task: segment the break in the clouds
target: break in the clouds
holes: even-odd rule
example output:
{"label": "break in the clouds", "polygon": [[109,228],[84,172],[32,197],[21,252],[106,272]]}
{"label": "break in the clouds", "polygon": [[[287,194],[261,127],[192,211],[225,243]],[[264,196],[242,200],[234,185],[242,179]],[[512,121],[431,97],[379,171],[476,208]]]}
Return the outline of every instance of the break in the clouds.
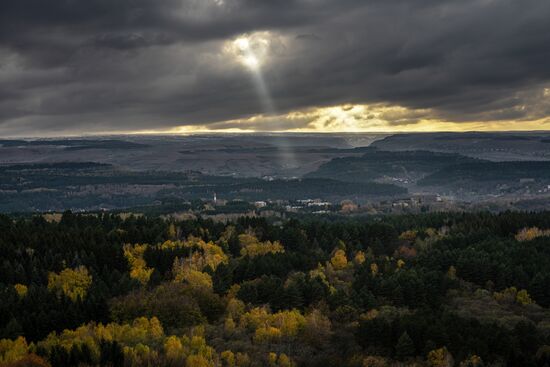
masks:
{"label": "break in the clouds", "polygon": [[0,3],[0,135],[51,135],[104,132],[221,130],[226,129],[257,130],[332,131],[391,130],[489,128],[512,129],[546,127],[550,114],[550,2],[541,0],[199,0],[54,0],[5,0]]}

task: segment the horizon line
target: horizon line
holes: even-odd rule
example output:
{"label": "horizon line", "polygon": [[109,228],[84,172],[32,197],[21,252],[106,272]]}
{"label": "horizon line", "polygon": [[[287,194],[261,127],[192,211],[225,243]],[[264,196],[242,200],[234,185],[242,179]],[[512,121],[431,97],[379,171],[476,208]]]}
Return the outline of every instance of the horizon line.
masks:
{"label": "horizon line", "polygon": [[211,131],[181,132],[147,132],[143,131],[131,132],[110,132],[54,135],[38,135],[34,136],[28,135],[9,135],[4,137],[0,137],[0,140],[11,140],[20,139],[24,140],[37,139],[66,139],[82,137],[83,138],[103,137],[126,136],[133,136],[137,137],[141,136],[174,137],[220,135],[395,135],[432,134],[443,133],[458,134],[481,133],[487,134],[496,133],[550,133],[550,130],[466,130],[462,131],[450,130],[418,131],[404,131],[400,132],[392,131],[366,131],[346,132],[324,131],[248,131],[244,130],[238,131],[219,131],[213,130]]}

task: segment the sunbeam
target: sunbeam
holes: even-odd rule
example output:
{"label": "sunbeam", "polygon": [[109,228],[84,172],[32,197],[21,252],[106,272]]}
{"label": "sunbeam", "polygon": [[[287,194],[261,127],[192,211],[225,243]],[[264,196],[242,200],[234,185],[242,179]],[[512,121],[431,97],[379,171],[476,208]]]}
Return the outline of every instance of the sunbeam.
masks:
{"label": "sunbeam", "polygon": [[[277,111],[266,82],[262,70],[262,66],[267,60],[269,48],[269,42],[268,37],[254,36],[243,36],[236,39],[233,43],[233,45],[240,62],[249,70],[259,98],[264,113],[269,116],[277,116]],[[280,164],[284,171],[294,169],[299,167],[292,147],[288,140],[282,135],[278,135],[278,139],[280,152]],[[283,131],[285,126],[275,120],[269,130],[274,131]]]}

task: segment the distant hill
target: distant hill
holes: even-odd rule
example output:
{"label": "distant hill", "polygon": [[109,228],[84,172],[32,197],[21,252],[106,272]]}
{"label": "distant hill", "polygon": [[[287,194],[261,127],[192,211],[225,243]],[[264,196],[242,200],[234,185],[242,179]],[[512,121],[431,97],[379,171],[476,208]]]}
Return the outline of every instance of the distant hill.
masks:
{"label": "distant hill", "polygon": [[444,167],[455,164],[475,162],[479,160],[452,153],[444,153],[425,151],[384,151],[374,148],[367,148],[365,154],[359,157],[354,157],[336,158],[320,166],[319,169],[305,176],[307,177],[314,178],[329,178],[352,182],[367,182],[384,177],[397,177],[405,179],[411,179],[435,172]]}
{"label": "distant hill", "polygon": [[23,171],[50,170],[70,170],[68,171],[80,170],[106,168],[112,167],[111,165],[102,163],[90,162],[54,162],[52,163],[39,163],[17,164],[0,164],[0,172],[8,171],[12,172]]}
{"label": "distant hill", "polygon": [[535,133],[529,132],[500,132],[496,133],[488,132],[472,132],[468,133],[429,133],[395,134],[374,142],[372,146],[382,150],[397,151],[424,150],[462,154],[467,156],[496,161],[529,160],[550,160],[550,133],[539,132]]}
{"label": "distant hill", "polygon": [[469,187],[490,182],[509,183],[518,182],[521,180],[550,180],[550,162],[542,161],[502,162],[498,162],[478,161],[480,162],[467,163],[452,165],[443,168],[419,181],[418,184],[428,186],[454,186],[461,185]]}
{"label": "distant hill", "polygon": [[52,146],[61,147],[66,150],[70,151],[90,149],[108,149],[112,150],[145,148],[149,145],[114,139],[61,139],[57,140],[49,139],[41,139],[39,140],[0,140],[0,146],[5,147],[15,147]]}
{"label": "distant hill", "polygon": [[157,170],[162,171],[197,171],[211,175],[232,175],[238,177],[255,177],[294,178],[315,170],[323,163],[335,157],[360,156],[362,147],[383,136],[374,134],[215,134],[182,136],[178,135],[117,135],[106,137],[93,137],[42,139],[0,139],[0,164],[10,164],[40,162],[70,162],[91,161],[111,164],[119,168],[137,171]]}
{"label": "distant hill", "polygon": [[318,198],[340,200],[352,198],[377,197],[387,197],[406,194],[407,190],[396,185],[383,183],[360,183],[344,182],[323,178],[265,180],[256,178],[241,178],[229,176],[204,175],[198,172],[150,171],[131,171],[110,165],[91,162],[62,162],[58,163],[40,163],[5,165],[0,165],[0,212],[21,212],[59,210],[70,208],[76,210],[97,210],[101,208],[109,209],[151,205],[166,198],[174,198],[180,200],[210,199],[214,193],[225,200],[241,199],[253,201],[271,199],[294,200],[299,199]]}

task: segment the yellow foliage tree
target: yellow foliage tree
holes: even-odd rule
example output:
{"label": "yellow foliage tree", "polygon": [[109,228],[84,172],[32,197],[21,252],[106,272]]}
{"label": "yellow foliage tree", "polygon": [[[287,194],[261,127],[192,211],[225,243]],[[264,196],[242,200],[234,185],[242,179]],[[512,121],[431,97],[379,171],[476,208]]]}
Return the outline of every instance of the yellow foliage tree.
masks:
{"label": "yellow foliage tree", "polygon": [[235,332],[236,326],[236,325],[232,317],[227,317],[224,322],[224,331],[228,334],[232,334]]}
{"label": "yellow foliage tree", "polygon": [[242,256],[246,256],[253,257],[264,255],[271,253],[282,253],[285,251],[283,246],[278,241],[272,242],[271,241],[261,242],[254,236],[247,234],[240,234],[239,237],[239,241],[242,247],[240,252]]}
{"label": "yellow foliage tree", "polygon": [[250,358],[247,353],[240,353],[240,352],[236,354],[236,366],[239,367],[246,367],[250,366],[251,363]]}
{"label": "yellow foliage tree", "polygon": [[354,263],[358,265],[359,265],[363,264],[366,260],[366,256],[364,252],[362,251],[358,251],[355,256],[354,259]]}
{"label": "yellow foliage tree", "polygon": [[378,274],[379,270],[379,268],[377,264],[376,263],[372,263],[370,266],[370,268],[372,276],[376,276]]}
{"label": "yellow foliage tree", "polygon": [[520,232],[519,231],[515,237],[518,242],[525,242],[533,240],[539,237],[546,237],[550,236],[550,230],[542,230],[536,227],[533,227],[529,228],[523,228]]}
{"label": "yellow foliage tree", "polygon": [[139,281],[142,285],[146,285],[149,281],[152,273],[154,269],[150,268],[135,268],[130,271],[130,277]]}
{"label": "yellow foliage tree", "polygon": [[180,364],[185,358],[185,354],[183,345],[179,338],[175,336],[169,336],[164,343],[164,349],[166,357],[174,364]]}
{"label": "yellow foliage tree", "polygon": [[154,269],[147,267],[143,256],[148,246],[149,245],[143,244],[138,244],[134,245],[126,244],[123,249],[125,256],[130,266],[130,277],[139,281],[142,285],[146,285],[149,281],[152,273]]}
{"label": "yellow foliage tree", "polygon": [[271,315],[267,308],[263,307],[256,307],[245,313],[240,317],[240,326],[248,329],[251,331],[255,331],[259,327],[263,325],[267,325],[270,319]]}
{"label": "yellow foliage tree", "polygon": [[160,354],[149,346],[141,343],[138,343],[135,347],[124,346],[123,349],[125,362],[128,365],[133,366],[152,365],[156,359],[157,361]]}
{"label": "yellow foliage tree", "polygon": [[186,363],[186,367],[215,367],[215,365],[213,361],[209,360],[203,356],[201,355],[191,355],[187,357]]}
{"label": "yellow foliage tree", "polygon": [[275,327],[271,326],[266,326],[264,327],[260,327],[256,329],[254,337],[254,341],[260,343],[270,343],[277,342],[281,339],[282,335],[281,330]]}
{"label": "yellow foliage tree", "polygon": [[325,269],[319,262],[317,268],[310,271],[309,275],[311,279],[318,278],[325,285],[329,288],[331,287],[326,274]]}
{"label": "yellow foliage tree", "polygon": [[468,358],[460,363],[459,367],[480,367],[484,365],[482,360],[481,357],[477,356],[478,355],[473,355]]}
{"label": "yellow foliage tree", "polygon": [[204,244],[203,248],[203,255],[205,266],[208,266],[214,270],[222,263],[227,263],[229,258],[225,254],[220,246],[218,246],[211,242]]}
{"label": "yellow foliage tree", "polygon": [[172,222],[167,229],[167,234],[168,238],[172,239],[176,239],[177,235],[177,230],[174,224]]}
{"label": "yellow foliage tree", "polygon": [[286,310],[273,314],[270,321],[272,325],[274,325],[280,329],[284,336],[293,337],[297,335],[303,328],[306,322],[305,317],[297,310],[292,310],[290,311]]}
{"label": "yellow foliage tree", "polygon": [[414,243],[417,237],[418,233],[417,231],[413,230],[408,230],[400,234],[399,239],[406,241],[410,243]]}
{"label": "yellow foliage tree", "polygon": [[449,352],[448,352],[447,348],[443,347],[435,350],[430,351],[428,354],[428,365],[431,367],[451,367],[453,364],[453,359]]}
{"label": "yellow foliage tree", "polygon": [[231,298],[228,302],[226,309],[226,314],[234,320],[236,320],[240,319],[241,315],[243,315],[245,311],[245,303],[240,300],[236,298]]}
{"label": "yellow foliage tree", "polygon": [[176,249],[185,247],[184,243],[178,241],[167,240],[159,245],[158,243],[156,247],[161,250],[174,250]]}
{"label": "yellow foliage tree", "polygon": [[282,353],[279,355],[278,362],[279,367],[290,367],[294,366],[294,365],[291,360],[286,354]]}
{"label": "yellow foliage tree", "polygon": [[258,342],[273,342],[282,338],[292,338],[297,336],[299,332],[303,329],[306,323],[305,317],[297,310],[290,311],[286,310],[273,314],[268,311],[265,307],[257,307],[242,315],[240,322],[242,327],[254,332],[254,339]]}
{"label": "yellow foliage tree", "polygon": [[276,367],[277,365],[277,354],[273,352],[270,352],[268,355],[268,363],[270,367]]}
{"label": "yellow foliage tree", "polygon": [[221,356],[222,362],[224,367],[235,367],[236,363],[236,360],[235,355],[232,351],[228,350],[221,352]]}
{"label": "yellow foliage tree", "polygon": [[64,330],[61,334],[52,333],[45,339],[37,344],[38,347],[50,352],[53,348],[61,346],[69,352],[75,345],[80,347],[85,344],[91,352],[93,363],[99,363],[100,353],[100,345],[101,341],[116,341],[122,346],[126,359],[130,362],[137,364],[157,358],[159,353],[148,346],[163,346],[165,341],[165,336],[161,323],[154,317],[150,319],[141,317],[135,320],[130,324],[123,324],[111,323],[106,325],[91,323],[80,327],[74,330]]}
{"label": "yellow foliage tree", "polygon": [[518,291],[516,287],[509,287],[500,292],[493,292],[493,298],[499,302],[512,303],[516,303],[522,305],[526,305],[534,303],[530,296],[526,290],[520,290]]}
{"label": "yellow foliage tree", "polygon": [[532,304],[534,303],[527,291],[528,290],[521,290],[517,293],[516,297],[516,301],[518,304],[525,305]]}
{"label": "yellow foliage tree", "polygon": [[50,272],[48,276],[48,289],[55,292],[59,295],[63,294],[69,298],[74,302],[79,298],[84,299],[92,282],[92,277],[85,266],[81,266],[75,269],[65,269],[58,274]]}
{"label": "yellow foliage tree", "polygon": [[430,227],[425,230],[426,235],[431,238],[434,238],[439,236],[439,232],[434,228],[432,228]]}
{"label": "yellow foliage tree", "polygon": [[14,285],[14,288],[16,292],[20,298],[24,298],[27,294],[28,290],[28,287],[25,285],[17,283],[17,284]]}
{"label": "yellow foliage tree", "polygon": [[213,270],[215,270],[219,264],[228,262],[228,256],[224,253],[222,248],[212,242],[206,242],[201,239],[190,237],[187,241],[183,242],[179,241],[171,241],[169,240],[157,246],[160,250],[172,250],[180,248],[185,248],[192,249],[191,255],[185,259],[181,259],[180,262],[193,270],[202,271],[208,266]]}
{"label": "yellow foliage tree", "polygon": [[172,273],[174,277],[174,282],[184,282],[195,288],[206,289],[212,290],[213,284],[211,276],[198,270],[193,269],[187,264],[185,260],[181,261],[176,257],[173,264]]}
{"label": "yellow foliage tree", "polygon": [[254,245],[254,244],[258,243],[258,239],[253,235],[245,233],[246,234],[240,234],[238,237],[239,242],[241,246],[242,247],[246,247],[250,245]]}
{"label": "yellow foliage tree", "polygon": [[277,353],[271,352],[270,352],[267,357],[268,365],[271,367],[290,367],[294,366],[294,364],[288,356],[284,353],[281,353],[278,357]]}
{"label": "yellow foliage tree", "polygon": [[[92,365],[100,365],[100,344],[104,341],[116,341],[122,348],[126,364],[130,366],[150,365],[159,365],[159,360],[167,360],[169,365],[188,366],[218,366],[220,359],[215,350],[207,344],[202,331],[197,327],[190,332],[195,336],[166,336],[158,319],[154,317],[150,319],[141,317],[128,324],[111,323],[106,325],[91,323],[82,326],[74,330],[64,330],[61,334],[51,333],[45,340],[38,342],[36,347],[45,350],[48,354],[54,348],[62,347],[68,352],[75,346],[81,347],[86,344],[91,353]],[[8,349],[15,350],[11,343]],[[2,349],[2,342],[0,342],[0,352]]]}
{"label": "yellow foliage tree", "polygon": [[342,270],[346,268],[348,264],[348,262],[345,251],[341,249],[339,249],[335,251],[333,256],[330,261],[335,270]]}
{"label": "yellow foliage tree", "polygon": [[25,357],[28,353],[28,345],[24,337],[19,337],[15,340],[5,339],[0,339],[0,364],[16,362]]}

